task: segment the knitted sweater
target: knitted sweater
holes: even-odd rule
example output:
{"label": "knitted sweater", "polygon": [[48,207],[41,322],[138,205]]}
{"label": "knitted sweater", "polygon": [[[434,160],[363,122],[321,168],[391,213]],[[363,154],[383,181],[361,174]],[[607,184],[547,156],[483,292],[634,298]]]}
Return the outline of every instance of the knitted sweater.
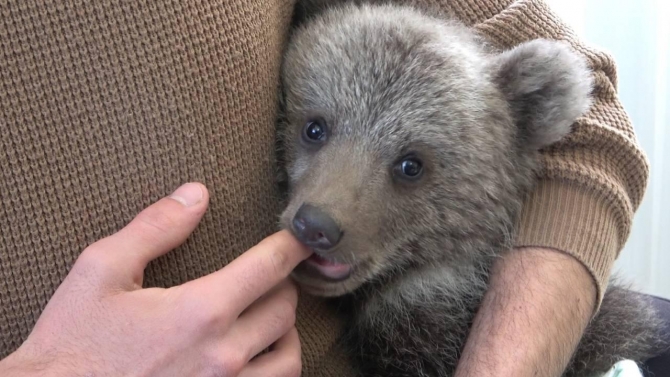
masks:
{"label": "knitted sweater", "polygon": [[[279,65],[288,34],[293,5],[292,0],[137,0],[55,1],[7,0],[0,2],[0,358],[17,348],[27,335],[49,299],[81,251],[92,242],[121,228],[139,211],[186,181],[202,181],[211,191],[211,205],[198,229],[184,245],[153,262],[146,272],[146,286],[172,286],[201,276],[220,268],[276,229],[276,217],[280,210],[275,182],[274,133]],[[569,139],[545,151],[542,181],[526,204],[516,245],[548,247],[573,255],[590,270],[601,296],[612,265],[629,234],[632,218],[647,184],[648,165],[617,95],[615,64],[609,56],[584,45],[540,0],[417,0],[440,7],[483,33],[496,46],[506,49],[527,40],[540,37],[566,40],[587,57],[595,76],[595,103],[590,113],[577,122]],[[334,342],[339,332],[340,321],[317,298],[301,296],[297,325],[302,338],[304,376],[348,376],[347,365]]]}

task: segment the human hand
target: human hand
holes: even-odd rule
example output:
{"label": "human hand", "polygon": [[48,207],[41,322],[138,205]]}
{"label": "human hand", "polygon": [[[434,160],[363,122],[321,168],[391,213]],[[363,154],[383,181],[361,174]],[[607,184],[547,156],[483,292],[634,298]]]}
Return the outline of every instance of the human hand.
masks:
{"label": "human hand", "polygon": [[[28,338],[16,352],[0,362],[0,375],[25,376],[232,376],[246,377],[263,376],[299,376],[301,367],[300,343],[294,326],[297,301],[297,288],[286,278],[292,269],[311,253],[286,232],[279,232],[267,238],[219,271],[176,287],[142,289],[143,271],[150,261],[183,243],[198,224],[206,210],[209,198],[206,188],[200,184],[191,183],[180,187],[170,197],[164,198],[144,210],[120,231],[89,246],[80,256],[45,308]],[[270,352],[254,357],[270,345]]]}

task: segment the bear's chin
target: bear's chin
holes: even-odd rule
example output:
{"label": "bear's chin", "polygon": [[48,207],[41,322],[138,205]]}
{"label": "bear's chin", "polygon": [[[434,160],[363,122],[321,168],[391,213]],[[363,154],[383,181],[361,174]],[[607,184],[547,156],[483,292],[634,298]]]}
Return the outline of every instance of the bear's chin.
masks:
{"label": "bear's chin", "polygon": [[[335,277],[330,274],[324,274],[323,267],[310,258],[300,263],[291,274],[292,278],[297,282],[300,287],[301,291],[314,296],[327,297],[337,297],[345,295],[354,291],[362,285],[365,281],[360,275],[360,270],[355,266],[349,266],[346,272],[344,267],[337,267],[337,272],[342,274]],[[338,270],[341,268],[342,272]]]}

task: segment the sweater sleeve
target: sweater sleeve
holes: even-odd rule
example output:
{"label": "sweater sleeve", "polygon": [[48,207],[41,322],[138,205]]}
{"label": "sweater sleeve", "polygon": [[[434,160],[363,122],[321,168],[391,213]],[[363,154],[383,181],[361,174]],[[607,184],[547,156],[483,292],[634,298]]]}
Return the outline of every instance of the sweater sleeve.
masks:
{"label": "sweater sleeve", "polygon": [[617,80],[615,63],[609,55],[588,46],[541,0],[455,0],[448,7],[450,12],[479,31],[495,48],[508,49],[532,39],[543,38],[565,41],[586,58],[594,78],[594,103],[589,112],[575,122],[570,135],[563,141],[542,152],[543,166],[539,184],[525,204],[515,245],[519,247],[530,246],[554,249],[572,255],[589,270],[597,286],[597,310],[601,302],[613,264],[628,238],[634,213],[640,204],[647,185],[649,170],[647,159],[637,141],[632,124],[617,95]]}

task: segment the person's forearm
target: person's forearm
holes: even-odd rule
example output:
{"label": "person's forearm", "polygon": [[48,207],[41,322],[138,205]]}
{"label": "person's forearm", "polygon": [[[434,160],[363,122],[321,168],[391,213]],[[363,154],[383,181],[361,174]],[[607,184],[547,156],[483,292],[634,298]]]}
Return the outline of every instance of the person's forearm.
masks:
{"label": "person's forearm", "polygon": [[497,261],[492,272],[490,286],[476,317],[454,377],[523,377],[527,376],[542,377],[558,377],[567,365],[593,313],[596,297],[596,286],[591,276],[581,263],[569,255],[554,250],[533,248],[511,250]]}

